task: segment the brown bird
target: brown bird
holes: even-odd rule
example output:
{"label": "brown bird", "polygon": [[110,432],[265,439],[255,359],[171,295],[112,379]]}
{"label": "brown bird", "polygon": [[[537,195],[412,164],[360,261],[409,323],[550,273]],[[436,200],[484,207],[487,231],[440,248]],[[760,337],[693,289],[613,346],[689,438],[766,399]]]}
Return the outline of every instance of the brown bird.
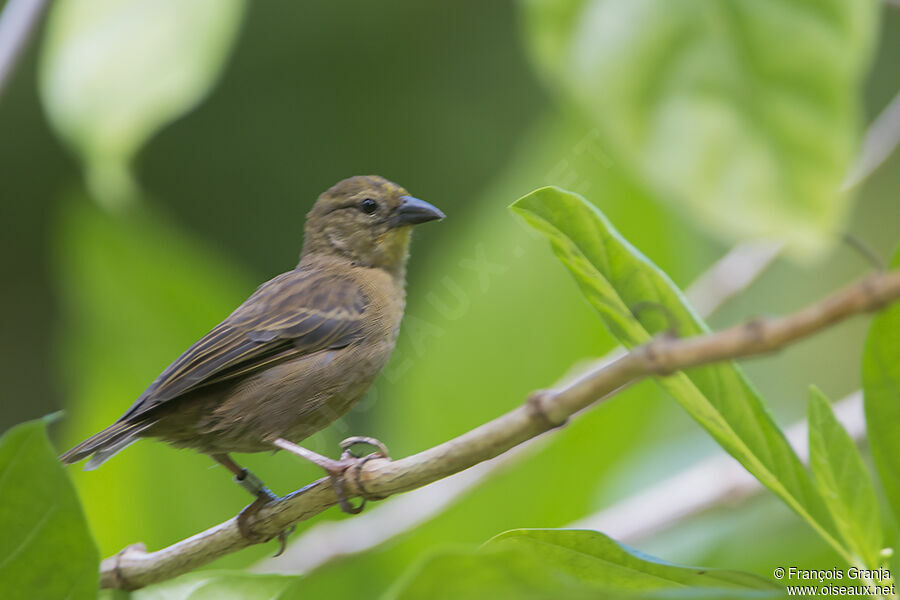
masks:
{"label": "brown bird", "polygon": [[[235,311],[177,358],[115,423],[63,454],[60,460],[70,464],[92,456],[85,469],[93,469],[139,438],[151,437],[207,454],[233,472],[237,481],[263,504],[273,497],[260,480],[234,462],[227,453],[288,450],[323,467],[331,476],[343,510],[359,512],[344,499],[339,477],[353,461],[346,451],[341,460],[332,460],[295,445],[341,417],[363,396],[387,361],[394,347],[405,305],[405,276],[412,226],[445,217],[441,211],[426,202],[409,196],[406,190],[378,176],[358,176],[341,181],[321,195],[307,216],[302,253],[297,267],[263,284]],[[369,438],[350,438],[340,445],[345,449],[358,442],[380,443]]]}

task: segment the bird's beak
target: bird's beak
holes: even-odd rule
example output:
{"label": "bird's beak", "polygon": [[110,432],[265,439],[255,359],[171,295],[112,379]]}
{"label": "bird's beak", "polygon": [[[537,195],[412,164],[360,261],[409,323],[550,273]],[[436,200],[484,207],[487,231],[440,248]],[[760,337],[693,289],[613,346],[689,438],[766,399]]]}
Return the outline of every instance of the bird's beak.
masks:
{"label": "bird's beak", "polygon": [[445,217],[444,213],[434,206],[422,200],[409,196],[403,196],[394,216],[395,226],[410,225],[414,225],[424,223],[430,221],[443,219]]}

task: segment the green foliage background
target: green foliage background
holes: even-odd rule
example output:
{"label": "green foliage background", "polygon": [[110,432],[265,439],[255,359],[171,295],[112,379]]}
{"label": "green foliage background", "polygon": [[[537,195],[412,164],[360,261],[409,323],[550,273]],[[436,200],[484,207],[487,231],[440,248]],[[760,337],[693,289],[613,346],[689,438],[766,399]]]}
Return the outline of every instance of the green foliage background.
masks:
{"label": "green foliage background", "polygon": [[[136,149],[128,203],[98,202],[98,195],[123,189],[84,180],[71,156],[51,132],[39,98],[39,43],[28,53],[0,107],[0,192],[8,232],[0,241],[8,293],[0,295],[3,397],[0,429],[63,407],[67,417],[51,431],[61,450],[112,421],[179,352],[223,317],[260,282],[296,264],[304,215],[320,191],[351,174],[380,173],[443,209],[449,219],[418,232],[410,265],[408,314],[395,357],[371,394],[347,418],[308,442],[313,450],[333,454],[337,441],[352,433],[377,436],[398,456],[444,441],[519,404],[529,390],[550,385],[581,360],[601,355],[617,344],[540,238],[505,208],[511,201],[542,185],[560,185],[592,200],[624,236],[683,287],[730,246],[706,225],[722,217],[709,201],[722,191],[722,177],[683,170],[673,161],[648,178],[648,155],[708,157],[718,149],[690,136],[702,131],[711,112],[697,109],[696,64],[673,80],[675,105],[697,129],[660,133],[651,126],[667,106],[642,105],[627,86],[609,97],[597,92],[622,82],[621,64],[635,71],[634,80],[655,90],[664,87],[649,58],[594,68],[598,81],[581,76],[577,32],[591,3],[544,1],[441,4],[394,0],[376,3],[299,3],[283,0],[247,4],[234,47],[207,99]],[[752,115],[737,109],[728,144],[740,144],[767,157],[810,159],[792,170],[798,181],[758,199],[761,212],[745,223],[752,232],[800,232],[806,264],[782,261],[709,321],[714,328],[752,316],[789,311],[869,269],[846,246],[831,247],[826,260],[810,261],[811,249],[824,247],[820,232],[846,228],[887,256],[898,240],[900,171],[896,156],[867,181],[854,203],[820,194],[840,180],[861,127],[899,90],[900,12],[883,9],[880,35],[874,35],[876,8],[859,19],[824,1],[808,22],[814,31],[823,17],[852,51],[810,75],[799,113],[778,111],[779,94],[760,134]],[[574,421],[539,453],[494,477],[441,515],[375,551],[328,566],[296,584],[307,597],[377,597],[428,553],[482,542],[507,529],[562,527],[720,449],[653,383],[644,383]],[[243,492],[205,458],[145,441],[93,473],[68,468],[103,557],[139,540],[156,549],[230,517],[247,502]],[[640,543],[641,549],[677,563],[739,569],[769,577],[775,565],[830,568],[840,561],[787,507],[767,497],[708,513]],[[867,324],[860,319],[745,368],[782,425],[804,416],[809,382],[835,400],[860,387],[860,354]],[[709,102],[765,86],[768,62],[785,56],[759,43],[740,47],[745,63],[712,66],[735,74],[735,84]],[[286,492],[319,475],[315,469],[280,455],[243,457],[277,492]],[[703,2],[688,2],[684,14],[668,16],[615,56],[628,57],[656,39],[679,35]],[[230,556],[212,568],[243,567],[273,551],[265,546]],[[856,115],[844,84],[865,79],[862,112]],[[624,1],[593,2],[593,11],[629,12]],[[814,33],[806,50],[833,49],[834,40]],[[801,119],[810,112],[836,125],[822,132]],[[728,41],[712,35],[712,52],[730,56]],[[786,78],[814,68],[801,55]],[[714,183],[697,196],[685,197],[707,175]],[[342,514],[330,510],[299,530]],[[659,2],[631,2],[651,12]],[[749,199],[736,198],[736,215]]]}

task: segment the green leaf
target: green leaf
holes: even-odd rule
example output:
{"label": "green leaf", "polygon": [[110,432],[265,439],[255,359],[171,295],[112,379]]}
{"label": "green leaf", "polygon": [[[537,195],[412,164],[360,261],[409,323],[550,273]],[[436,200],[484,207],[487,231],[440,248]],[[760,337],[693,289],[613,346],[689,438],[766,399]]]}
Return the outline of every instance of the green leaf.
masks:
{"label": "green leaf", "polygon": [[97,593],[99,556],[74,489],[49,442],[44,421],[36,420],[19,425],[6,432],[0,439],[0,532],[0,598],[68,598],[72,600],[95,598]]}
{"label": "green leaf", "polygon": [[518,548],[526,550],[555,570],[566,571],[581,582],[587,582],[625,589],[652,589],[675,584],[689,586],[771,590],[780,588],[773,583],[756,575],[735,571],[677,566],[647,555],[620,544],[599,532],[587,530],[543,529],[525,529],[505,532],[488,541],[487,547]]}
{"label": "green leaf", "polygon": [[142,145],[165,125],[190,110],[206,96],[220,73],[237,33],[244,7],[243,0],[71,0],[52,4],[41,58],[40,81],[41,99],[52,124],[62,138],[77,151],[86,167],[88,183],[97,200],[112,206],[135,198],[136,193],[130,172],[130,162]]}
{"label": "green leaf", "polygon": [[816,387],[811,387],[809,401],[809,432],[810,462],[817,484],[835,523],[846,545],[866,568],[875,569],[881,564],[880,553],[882,545],[882,535],[877,496],[856,444],[835,417],[828,399]]}
{"label": "green leaf", "polygon": [[[637,250],[621,237],[599,210],[580,196],[557,188],[541,188],[518,200],[512,207],[530,224],[549,238],[558,257],[569,269],[584,293],[616,337],[628,348],[648,342],[654,333],[675,325],[681,337],[706,333],[709,329],[687,304],[682,294],[670,279]],[[810,523],[825,540],[850,559],[840,542],[834,524],[809,474],[770,415],[757,393],[732,362],[698,367],[656,379],[713,437],[717,442],[761,482]],[[658,310],[642,310],[637,320],[631,312],[642,303],[646,306],[660,305]]]}
{"label": "green leaf", "polygon": [[[840,189],[860,140],[861,88],[876,35],[880,3],[874,0],[821,0],[787,3],[780,0],[523,0],[529,34],[536,59],[551,82],[584,109],[610,144],[610,159],[632,169],[659,197],[684,205],[713,233],[727,237],[772,237],[788,240],[802,255],[819,252],[836,238],[848,209],[848,195]],[[790,39],[791,52],[784,53],[785,39]]]}
{"label": "green leaf", "polygon": [[[862,371],[864,399],[869,444],[892,510],[896,518],[900,520],[900,350],[900,304],[895,303],[878,314],[872,321],[864,349]],[[900,248],[892,260],[892,267],[900,267]]]}
{"label": "green leaf", "polygon": [[249,574],[237,571],[209,571],[185,575],[170,581],[146,587],[131,594],[131,600],[278,600],[285,597],[284,592],[299,578],[290,576]]}
{"label": "green leaf", "polygon": [[678,566],[667,563],[620,545],[594,530],[510,530],[492,539],[479,550],[447,552],[430,557],[415,567],[389,597],[399,600],[426,598],[540,598],[555,597],[578,598],[774,598],[783,596],[782,588],[756,575],[732,571]]}

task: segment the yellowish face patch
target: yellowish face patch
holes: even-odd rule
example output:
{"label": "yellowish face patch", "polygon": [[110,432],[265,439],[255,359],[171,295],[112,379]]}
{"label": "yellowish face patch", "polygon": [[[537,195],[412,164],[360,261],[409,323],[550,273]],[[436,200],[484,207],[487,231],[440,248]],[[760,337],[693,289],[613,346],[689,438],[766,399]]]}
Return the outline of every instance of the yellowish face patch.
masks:
{"label": "yellowish face patch", "polygon": [[389,229],[378,236],[376,245],[380,260],[384,264],[392,264],[403,259],[408,255],[409,245],[411,237],[412,227],[408,226],[402,226]]}

